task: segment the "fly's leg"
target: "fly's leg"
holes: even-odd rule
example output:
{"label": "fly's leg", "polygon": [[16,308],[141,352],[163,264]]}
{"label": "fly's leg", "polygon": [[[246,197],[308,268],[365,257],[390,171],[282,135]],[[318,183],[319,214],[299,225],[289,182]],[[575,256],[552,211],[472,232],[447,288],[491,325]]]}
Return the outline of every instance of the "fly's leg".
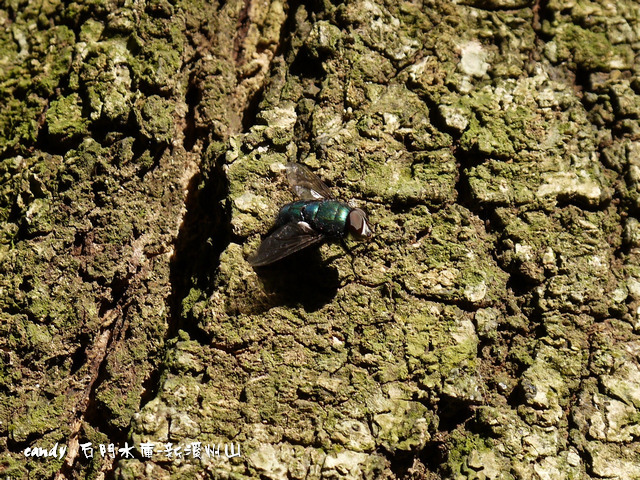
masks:
{"label": "fly's leg", "polygon": [[340,240],[340,243],[342,247],[352,258],[352,261],[355,257],[355,256],[350,248],[346,242],[344,238]]}

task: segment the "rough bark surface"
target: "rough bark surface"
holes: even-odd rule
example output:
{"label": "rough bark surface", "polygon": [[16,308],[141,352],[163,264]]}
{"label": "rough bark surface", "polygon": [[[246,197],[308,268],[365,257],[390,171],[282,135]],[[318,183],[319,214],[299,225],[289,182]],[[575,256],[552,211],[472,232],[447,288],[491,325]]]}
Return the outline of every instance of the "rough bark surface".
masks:
{"label": "rough bark surface", "polygon": [[[61,2],[6,0],[0,4],[0,473],[9,478],[456,479],[640,478],[640,52],[640,5],[636,2],[491,0],[388,2],[378,0],[335,2],[129,0]],[[298,254],[271,267],[253,270],[246,261],[272,224],[279,207],[293,199],[281,172],[287,162],[303,162],[330,185],[338,197],[366,209],[376,231],[372,242],[350,244],[350,253],[335,243]],[[54,458],[32,456],[33,449],[57,446],[67,450]],[[157,445],[150,459],[139,454],[144,441]],[[135,447],[134,458],[122,458],[124,444]],[[115,445],[115,455],[100,453],[98,445]],[[89,460],[83,447],[90,442],[95,450]],[[217,456],[204,445],[221,446]],[[202,458],[192,458],[198,441]]]}

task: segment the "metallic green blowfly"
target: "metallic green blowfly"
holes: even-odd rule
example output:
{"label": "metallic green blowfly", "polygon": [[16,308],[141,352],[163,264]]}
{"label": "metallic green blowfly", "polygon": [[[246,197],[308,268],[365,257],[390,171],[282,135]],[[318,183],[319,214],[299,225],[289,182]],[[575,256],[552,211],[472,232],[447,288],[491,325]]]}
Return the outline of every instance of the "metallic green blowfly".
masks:
{"label": "metallic green blowfly", "polygon": [[270,264],[314,244],[327,240],[340,241],[349,236],[359,240],[369,238],[372,233],[366,213],[360,209],[351,207],[346,203],[333,199],[329,189],[316,175],[300,164],[290,163],[286,165],[287,178],[292,190],[301,199],[285,205],[280,209],[273,232],[264,239],[255,254],[248,259],[251,266],[258,267]]}

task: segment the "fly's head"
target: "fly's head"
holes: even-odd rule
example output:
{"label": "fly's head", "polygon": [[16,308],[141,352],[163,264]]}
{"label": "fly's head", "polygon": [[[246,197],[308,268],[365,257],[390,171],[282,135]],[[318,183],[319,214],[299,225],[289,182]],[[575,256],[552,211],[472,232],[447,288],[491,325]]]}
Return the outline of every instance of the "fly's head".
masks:
{"label": "fly's head", "polygon": [[347,231],[348,235],[358,240],[364,240],[370,238],[372,234],[372,231],[369,225],[368,218],[365,212],[358,208],[354,208],[349,214],[347,218]]}

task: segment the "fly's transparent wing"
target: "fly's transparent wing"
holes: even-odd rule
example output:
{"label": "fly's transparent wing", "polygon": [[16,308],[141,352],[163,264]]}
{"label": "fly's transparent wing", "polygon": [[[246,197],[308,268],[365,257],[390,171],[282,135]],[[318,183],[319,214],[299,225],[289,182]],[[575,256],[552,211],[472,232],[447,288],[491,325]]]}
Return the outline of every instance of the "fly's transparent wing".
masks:
{"label": "fly's transparent wing", "polygon": [[248,259],[249,264],[255,267],[264,266],[275,262],[287,256],[319,242],[324,239],[324,235],[317,233],[305,222],[291,222],[284,225],[263,240],[255,254]]}
{"label": "fly's transparent wing", "polygon": [[303,200],[316,200],[331,199],[332,197],[330,190],[318,177],[303,165],[295,163],[288,163],[286,166],[287,178],[289,183],[295,194]]}

